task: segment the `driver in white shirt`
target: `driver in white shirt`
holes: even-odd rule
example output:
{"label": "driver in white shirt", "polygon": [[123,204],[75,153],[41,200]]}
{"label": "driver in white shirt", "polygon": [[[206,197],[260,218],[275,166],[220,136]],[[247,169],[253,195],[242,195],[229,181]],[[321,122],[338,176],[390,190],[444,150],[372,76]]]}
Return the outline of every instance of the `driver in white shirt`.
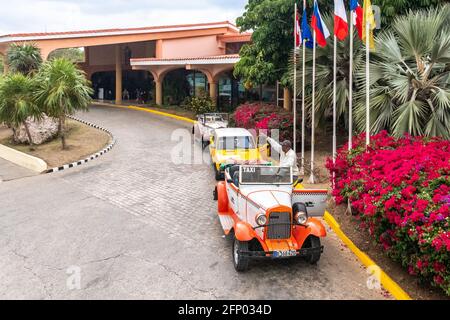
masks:
{"label": "driver in white shirt", "polygon": [[297,156],[295,152],[292,148],[292,143],[288,140],[286,140],[280,144],[272,138],[267,137],[267,141],[270,143],[274,150],[280,154],[280,161],[279,165],[282,167],[291,167],[292,169],[294,181],[298,179],[299,174],[299,170],[297,162]]}

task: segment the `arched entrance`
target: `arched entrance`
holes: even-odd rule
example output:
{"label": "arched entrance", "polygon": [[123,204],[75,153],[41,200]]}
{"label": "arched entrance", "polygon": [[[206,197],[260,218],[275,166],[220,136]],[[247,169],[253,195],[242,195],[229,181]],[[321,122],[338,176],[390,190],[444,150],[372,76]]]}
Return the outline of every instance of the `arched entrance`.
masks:
{"label": "arched entrance", "polygon": [[[154,99],[154,84],[152,75],[149,72],[140,70],[124,70],[122,76],[122,83],[123,89],[122,96],[123,100],[127,101],[152,102]],[[102,72],[96,72],[91,77],[92,84],[94,91],[94,99],[115,100],[115,78],[116,76],[115,71],[106,71]]]}
{"label": "arched entrance", "polygon": [[177,69],[167,73],[164,78],[163,85],[163,95],[164,99],[163,103],[169,105],[179,105],[183,103],[187,97],[199,96],[208,94],[208,81],[206,75],[200,71],[181,69]]}
{"label": "arched entrance", "polygon": [[243,103],[249,100],[249,95],[239,79],[236,79],[231,71],[223,73],[219,76],[218,81],[218,110],[222,112],[232,112],[238,105]]}

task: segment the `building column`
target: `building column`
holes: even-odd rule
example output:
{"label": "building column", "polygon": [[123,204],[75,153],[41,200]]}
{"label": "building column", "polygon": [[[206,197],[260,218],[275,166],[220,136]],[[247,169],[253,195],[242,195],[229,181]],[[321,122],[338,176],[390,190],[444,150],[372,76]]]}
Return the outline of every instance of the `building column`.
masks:
{"label": "building column", "polygon": [[218,84],[215,82],[210,82],[209,85],[209,91],[210,97],[214,104],[217,106],[217,98]]}
{"label": "building column", "polygon": [[156,94],[155,100],[156,104],[160,106],[163,104],[163,95],[162,80],[160,79],[155,79],[155,96]]}
{"label": "building column", "polygon": [[116,45],[115,52],[116,76],[116,88],[115,99],[115,103],[118,104],[122,103],[122,93],[123,89],[122,84],[122,66],[121,51],[121,47],[120,45]]}
{"label": "building column", "polygon": [[292,106],[292,97],[291,92],[289,88],[284,88],[284,96],[283,107],[285,110],[290,111]]}

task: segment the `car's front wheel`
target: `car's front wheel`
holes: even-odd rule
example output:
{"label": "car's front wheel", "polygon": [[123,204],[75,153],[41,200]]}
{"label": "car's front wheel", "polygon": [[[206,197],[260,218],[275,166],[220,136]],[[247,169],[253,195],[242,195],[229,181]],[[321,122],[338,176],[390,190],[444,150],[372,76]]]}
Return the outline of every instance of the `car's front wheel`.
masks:
{"label": "car's front wheel", "polygon": [[[319,237],[313,236],[311,235],[306,239],[304,248],[320,248],[321,246],[321,242]],[[310,264],[315,264],[320,260],[321,254],[321,252],[322,251],[318,250],[315,252],[307,255],[305,258]]]}
{"label": "car's front wheel", "polygon": [[244,252],[248,252],[249,246],[248,247],[248,242],[239,241],[239,240],[235,238],[233,244],[233,260],[236,271],[241,272],[248,270],[249,264],[249,258],[241,253]]}

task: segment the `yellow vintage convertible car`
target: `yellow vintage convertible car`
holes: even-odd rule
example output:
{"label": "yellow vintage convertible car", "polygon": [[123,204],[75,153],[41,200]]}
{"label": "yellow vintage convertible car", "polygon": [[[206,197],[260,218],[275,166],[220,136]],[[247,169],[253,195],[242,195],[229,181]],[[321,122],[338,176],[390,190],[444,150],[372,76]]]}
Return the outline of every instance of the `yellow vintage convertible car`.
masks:
{"label": "yellow vintage convertible car", "polygon": [[215,172],[215,176],[217,181],[224,179],[224,174],[225,166],[231,164],[263,164],[267,162],[267,154],[266,156],[267,145],[258,146],[253,136],[248,130],[241,128],[222,128],[214,130],[211,136],[209,148],[213,165]]}

